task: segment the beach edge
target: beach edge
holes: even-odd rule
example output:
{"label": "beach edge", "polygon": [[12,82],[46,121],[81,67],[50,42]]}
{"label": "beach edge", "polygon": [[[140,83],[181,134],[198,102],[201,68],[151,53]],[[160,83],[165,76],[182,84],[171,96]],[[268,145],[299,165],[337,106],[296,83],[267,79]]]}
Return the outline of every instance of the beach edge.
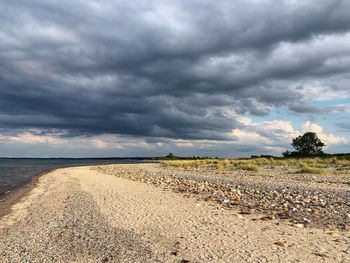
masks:
{"label": "beach edge", "polygon": [[10,191],[9,193],[3,195],[1,200],[0,201],[0,220],[7,215],[11,213],[12,209],[12,207],[18,203],[20,203],[23,199],[29,195],[31,191],[37,187],[39,179],[43,176],[61,168],[54,168],[39,173],[35,175],[27,182],[20,186],[18,186]]}

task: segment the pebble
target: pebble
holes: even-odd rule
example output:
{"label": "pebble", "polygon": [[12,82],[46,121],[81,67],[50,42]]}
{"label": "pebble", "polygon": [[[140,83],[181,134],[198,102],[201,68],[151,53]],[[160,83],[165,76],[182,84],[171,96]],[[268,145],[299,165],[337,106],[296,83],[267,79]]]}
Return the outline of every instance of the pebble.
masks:
{"label": "pebble", "polygon": [[330,231],[327,233],[333,237],[339,237],[339,232],[337,231]]}
{"label": "pebble", "polygon": [[286,248],[287,246],[288,245],[284,242],[280,241],[276,242],[274,244],[280,247]]}
{"label": "pebble", "polygon": [[350,225],[350,193],[349,189],[350,179],[328,176],[293,175],[286,170],[276,169],[269,171],[269,177],[256,175],[252,180],[252,172],[231,170],[219,171],[208,168],[184,169],[173,167],[163,167],[157,164],[134,165],[127,166],[109,165],[95,168],[107,173],[137,181],[145,182],[178,192],[193,196],[206,201],[213,201],[223,205],[227,210],[235,206],[240,208],[242,214],[251,214],[254,210],[259,213],[296,223],[296,227],[303,229],[304,225],[298,222],[307,223],[308,226],[325,228],[334,227],[344,231],[346,225]]}
{"label": "pebble", "polygon": [[299,223],[297,224],[292,225],[297,228],[304,228],[304,225]]}

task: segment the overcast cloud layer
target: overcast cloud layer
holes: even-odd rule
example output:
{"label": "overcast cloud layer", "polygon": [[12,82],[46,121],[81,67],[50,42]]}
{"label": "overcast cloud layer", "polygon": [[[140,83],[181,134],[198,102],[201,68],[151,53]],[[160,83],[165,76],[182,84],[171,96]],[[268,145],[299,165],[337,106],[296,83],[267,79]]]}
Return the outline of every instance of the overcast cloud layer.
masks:
{"label": "overcast cloud layer", "polygon": [[[344,151],[349,144],[350,123],[343,120],[350,110],[350,2],[346,0],[288,1],[184,1],[160,1],[22,0],[0,1],[0,155],[20,156],[25,148],[28,155],[79,155],[86,155],[87,148],[94,155],[145,155],[162,154],[168,150],[186,154],[231,155],[244,155],[258,153],[276,153],[287,148],[292,137],[308,130],[317,130],[334,151]],[[282,111],[278,120],[272,115]],[[328,123],[326,128],[318,120]]]}

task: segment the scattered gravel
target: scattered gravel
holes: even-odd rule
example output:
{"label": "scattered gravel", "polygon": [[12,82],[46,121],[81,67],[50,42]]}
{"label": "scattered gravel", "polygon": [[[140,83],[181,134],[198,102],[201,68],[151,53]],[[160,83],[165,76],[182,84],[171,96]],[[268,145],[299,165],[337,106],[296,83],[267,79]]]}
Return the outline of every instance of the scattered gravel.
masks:
{"label": "scattered gravel", "polygon": [[238,170],[226,170],[220,171],[200,168],[196,169],[184,169],[169,167],[163,167],[158,164],[144,164],[140,165],[109,165],[96,168],[100,171],[129,179],[159,186],[190,196],[206,200],[212,200],[221,204],[228,209],[239,208],[242,214],[252,214],[258,212],[266,215],[263,220],[276,219],[285,219],[298,226],[307,227],[336,228],[342,230],[350,231],[350,177],[342,176],[327,176],[289,173],[281,168],[266,168],[260,173]]}
{"label": "scattered gravel", "polygon": [[[236,176],[232,173],[228,176],[218,173],[214,176],[212,171],[187,171],[163,168],[158,164],[140,164],[126,165],[119,165],[95,167],[77,167],[60,169],[40,177],[36,186],[20,202],[13,206],[9,214],[0,219],[0,262],[171,262],[176,263],[185,262],[192,263],[199,262],[331,262],[349,262],[350,245],[350,232],[333,229],[308,228],[306,222],[294,223],[258,213],[258,208],[248,207],[247,203],[269,194],[260,190],[268,186],[274,189],[280,184],[278,176],[264,185],[259,177],[249,174]],[[339,187],[333,184],[328,188],[327,183],[320,183],[320,198],[324,199],[323,190],[344,191],[344,185]],[[254,198],[250,197],[246,189],[255,191]],[[272,198],[265,201],[271,204],[278,202]],[[289,186],[284,185],[284,189],[291,191]],[[314,191],[307,187],[302,191]],[[300,190],[296,182],[290,181]],[[326,208],[329,202],[325,198]],[[206,202],[202,200],[211,200],[215,202]],[[192,196],[197,198],[183,198]]]}

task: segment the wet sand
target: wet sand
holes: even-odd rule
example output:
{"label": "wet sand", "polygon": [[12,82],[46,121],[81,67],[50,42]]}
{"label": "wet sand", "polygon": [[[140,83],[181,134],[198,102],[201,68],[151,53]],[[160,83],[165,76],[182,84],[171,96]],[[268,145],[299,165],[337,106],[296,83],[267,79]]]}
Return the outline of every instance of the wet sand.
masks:
{"label": "wet sand", "polygon": [[277,220],[262,221],[257,219],[260,215],[242,215],[232,208],[228,210],[212,202],[201,201],[194,198],[186,198],[179,194],[155,186],[133,181],[104,173],[90,167],[76,167],[59,169],[38,178],[35,186],[19,202],[12,206],[12,211],[0,219],[0,262],[7,262],[222,262],[349,262],[350,247],[349,234],[345,232],[332,232],[316,228],[299,228]]}
{"label": "wet sand", "polygon": [[11,207],[22,200],[24,198],[30,193],[32,189],[36,187],[39,177],[45,174],[54,171],[52,170],[45,173],[43,173],[39,174],[31,179],[27,184],[23,185],[11,190],[10,192],[0,196],[0,219],[11,212]]}

